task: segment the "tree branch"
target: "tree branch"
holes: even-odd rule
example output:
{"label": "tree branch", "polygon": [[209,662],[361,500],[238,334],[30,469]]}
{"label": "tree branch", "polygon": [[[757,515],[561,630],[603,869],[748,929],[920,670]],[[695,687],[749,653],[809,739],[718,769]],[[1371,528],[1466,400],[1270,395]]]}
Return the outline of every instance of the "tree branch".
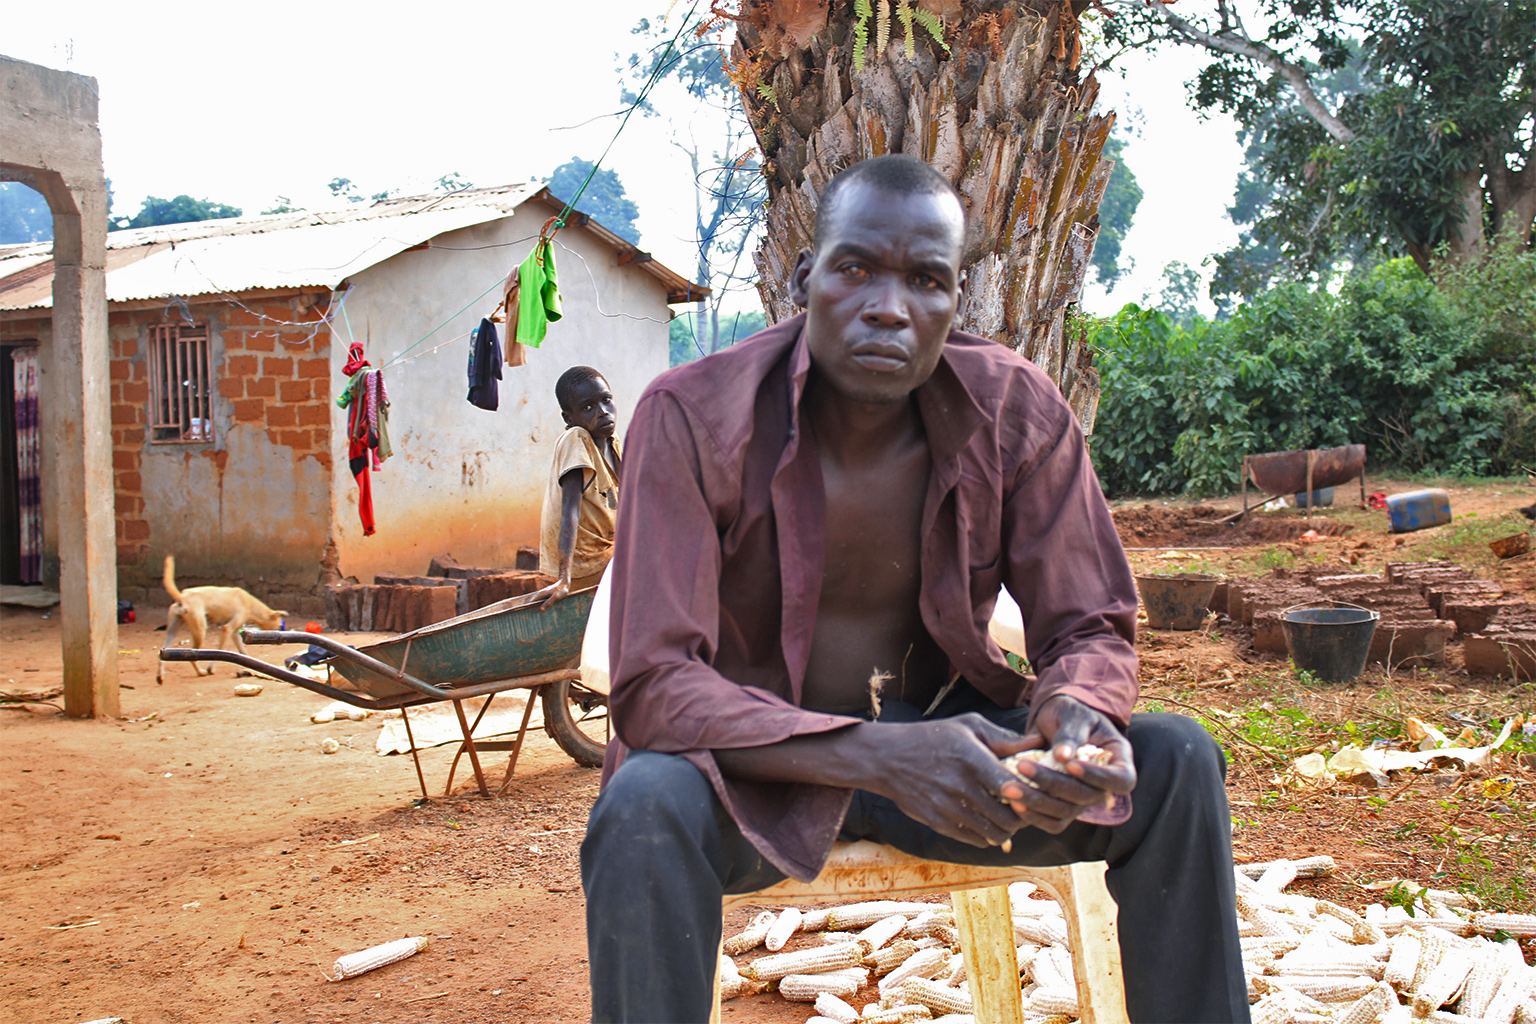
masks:
{"label": "tree branch", "polygon": [[1312,89],[1308,74],[1300,65],[1287,61],[1275,50],[1242,34],[1241,21],[1235,21],[1228,27],[1226,3],[1221,4],[1224,29],[1214,34],[1203,31],[1171,12],[1163,0],[1153,0],[1150,6],[1183,40],[1213,50],[1245,57],[1269,68],[1285,80],[1307,113],[1337,141],[1348,142],[1355,138],[1355,133],[1334,115]]}

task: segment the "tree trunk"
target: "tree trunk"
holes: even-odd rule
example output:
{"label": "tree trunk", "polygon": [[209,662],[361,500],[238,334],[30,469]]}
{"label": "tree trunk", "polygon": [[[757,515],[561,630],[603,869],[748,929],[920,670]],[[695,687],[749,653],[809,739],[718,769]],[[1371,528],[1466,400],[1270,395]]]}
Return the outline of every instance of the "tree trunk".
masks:
{"label": "tree trunk", "polygon": [[[895,1],[872,0],[863,70],[854,70],[856,6],[849,0],[742,0],[731,67],[764,154],[769,195],[764,242],[756,254],[760,294],[770,323],[797,312],[788,294],[788,278],[799,250],[810,246],[818,196],[833,173],[861,159],[896,152],[914,154],[947,175],[967,204],[968,228],[963,262],[970,278],[970,302],[960,327],[1005,343],[1036,362],[1055,380],[1087,432],[1091,432],[1099,395],[1099,377],[1080,333],[1064,332],[1066,308],[1080,296],[1098,225],[1097,210],[1114,163],[1099,158],[1114,115],[1092,116],[1098,83],[1078,75],[1078,14],[1087,0],[916,0],[915,9],[942,17],[948,52],[920,25],[897,16]],[[874,51],[881,18],[889,30],[889,45]],[[912,57],[906,56],[905,24],[912,28]]]}

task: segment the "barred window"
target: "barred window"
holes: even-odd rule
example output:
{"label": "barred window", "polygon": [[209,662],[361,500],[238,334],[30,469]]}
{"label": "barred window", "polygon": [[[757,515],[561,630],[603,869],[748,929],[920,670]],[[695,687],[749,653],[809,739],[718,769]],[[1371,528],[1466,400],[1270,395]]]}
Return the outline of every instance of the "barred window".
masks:
{"label": "barred window", "polygon": [[155,442],[203,442],[212,440],[211,409],[213,386],[209,370],[209,333],[205,325],[156,325],[149,328],[148,360],[150,399],[150,439]]}

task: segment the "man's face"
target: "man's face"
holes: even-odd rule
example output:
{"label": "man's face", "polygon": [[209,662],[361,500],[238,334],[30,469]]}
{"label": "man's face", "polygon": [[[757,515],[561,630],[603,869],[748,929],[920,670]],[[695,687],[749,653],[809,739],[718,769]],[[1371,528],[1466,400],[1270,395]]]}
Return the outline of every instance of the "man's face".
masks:
{"label": "man's face", "polygon": [[959,267],[964,228],[963,210],[951,194],[897,194],[857,181],[842,191],[816,252],[803,251],[790,280],[792,297],[807,310],[806,339],[815,368],[835,391],[854,401],[878,404],[902,400],[931,376],[964,297],[964,279]]}
{"label": "man's face", "polygon": [[600,376],[583,382],[576,387],[570,408],[561,411],[567,425],[585,428],[594,438],[607,438],[613,436],[616,426],[616,407],[607,381]]}

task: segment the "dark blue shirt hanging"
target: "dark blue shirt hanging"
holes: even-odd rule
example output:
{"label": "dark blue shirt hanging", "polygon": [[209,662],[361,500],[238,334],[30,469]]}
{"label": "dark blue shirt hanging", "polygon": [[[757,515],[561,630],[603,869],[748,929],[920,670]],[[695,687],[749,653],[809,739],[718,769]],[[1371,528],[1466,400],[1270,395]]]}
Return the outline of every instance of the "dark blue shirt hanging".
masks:
{"label": "dark blue shirt hanging", "polygon": [[499,405],[499,386],[497,382],[502,379],[502,354],[497,331],[493,322],[483,318],[478,328],[472,333],[468,365],[468,401],[477,407],[493,411],[497,410]]}

